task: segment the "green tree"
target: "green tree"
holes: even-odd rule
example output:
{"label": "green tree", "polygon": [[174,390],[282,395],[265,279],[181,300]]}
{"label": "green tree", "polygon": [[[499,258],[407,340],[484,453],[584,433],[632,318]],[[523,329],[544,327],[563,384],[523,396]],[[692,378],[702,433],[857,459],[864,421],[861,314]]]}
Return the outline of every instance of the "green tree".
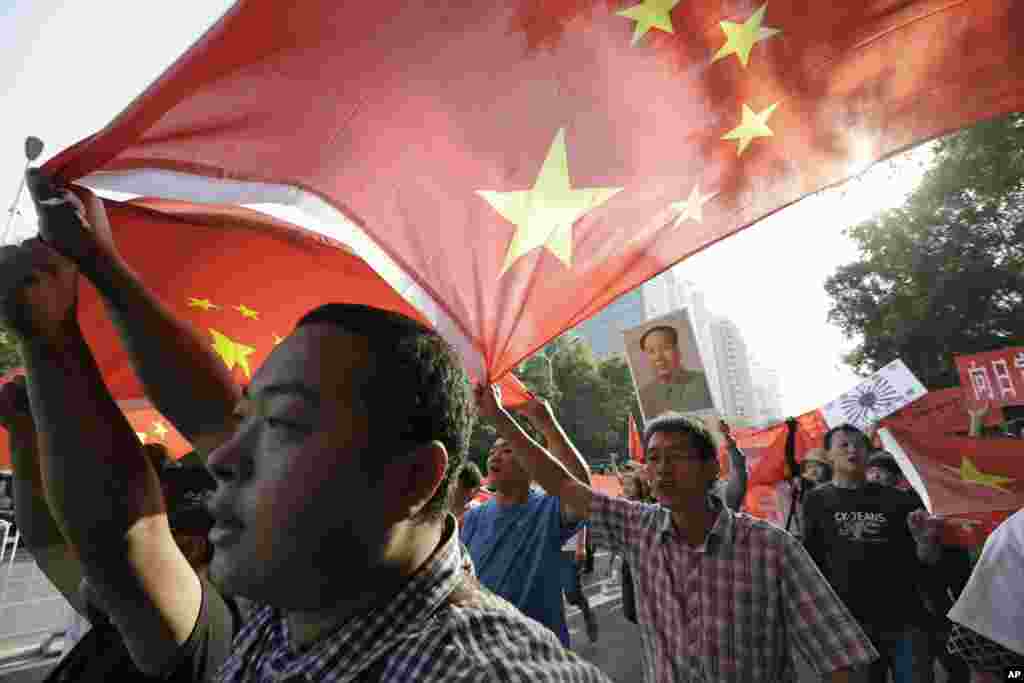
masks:
{"label": "green tree", "polygon": [[[596,361],[590,348],[582,339],[568,333],[556,339],[519,365],[514,373],[531,392],[549,400],[563,428],[592,468],[603,469],[611,452],[624,453],[626,438],[626,421],[630,411],[640,415],[628,367],[622,357],[613,357],[600,362]],[[470,447],[470,458],[486,471],[487,453],[496,436],[494,424],[481,419],[475,428]],[[519,419],[529,433],[543,443],[539,435],[525,419]]]}
{"label": "green tree", "polygon": [[862,340],[844,360],[862,375],[872,372],[898,357],[930,388],[948,387],[959,383],[952,354],[981,352],[1024,343],[1024,113],[982,123],[936,142],[933,161],[920,186],[910,194],[904,204],[846,231],[860,246],[861,260],[840,267],[824,286],[832,301],[829,320],[838,324],[847,336]]}
{"label": "green tree", "polygon": [[14,339],[10,334],[0,329],[0,375],[4,374],[13,369],[21,366],[22,362]]}

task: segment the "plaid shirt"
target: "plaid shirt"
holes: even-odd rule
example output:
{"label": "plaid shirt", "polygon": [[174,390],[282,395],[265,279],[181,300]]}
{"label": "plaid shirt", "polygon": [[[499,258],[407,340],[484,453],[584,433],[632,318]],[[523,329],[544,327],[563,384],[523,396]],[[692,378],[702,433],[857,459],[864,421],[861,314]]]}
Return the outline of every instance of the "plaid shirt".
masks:
{"label": "plaid shirt", "polygon": [[[512,605],[481,587],[472,576],[472,564],[458,539],[454,517],[449,517],[441,547],[397,596],[383,605],[355,617],[309,647],[297,652],[291,647],[287,622],[280,611],[267,605],[256,611],[234,638],[232,652],[215,679],[224,682],[254,681],[281,682],[327,681],[331,682],[366,681],[433,683],[437,682],[552,681],[608,682],[607,678],[595,667],[562,648],[558,638],[540,624],[523,616]],[[468,599],[452,600],[453,594],[469,585]]]}
{"label": "plaid shirt", "polygon": [[644,650],[645,678],[648,683],[796,681],[790,646],[795,646],[819,674],[865,664],[879,657],[875,649],[803,548],[792,536],[772,524],[727,510],[717,499],[710,499],[720,512],[703,546],[691,548],[675,529],[668,508],[595,494],[589,519],[593,542],[624,556],[631,569]]}

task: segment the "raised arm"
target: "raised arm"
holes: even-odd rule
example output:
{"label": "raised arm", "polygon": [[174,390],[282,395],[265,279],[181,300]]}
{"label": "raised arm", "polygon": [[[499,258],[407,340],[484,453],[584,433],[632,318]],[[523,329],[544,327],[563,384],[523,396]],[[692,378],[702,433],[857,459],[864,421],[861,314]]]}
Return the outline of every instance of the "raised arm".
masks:
{"label": "raised arm", "polygon": [[84,574],[120,632],[136,665],[145,673],[162,674],[190,634],[198,617],[202,594],[199,579],[178,548],[171,534],[159,482],[149,462],[141,455],[138,438],[106,388],[76,320],[77,273],[73,265],[38,240],[30,240],[21,247],[6,247],[0,255],[0,269],[31,267],[31,275],[14,283],[0,278],[3,322],[18,339],[30,380],[28,388],[31,409],[38,431],[38,449],[42,475],[53,516],[82,562]]}
{"label": "raised arm", "polygon": [[573,519],[581,520],[589,517],[593,493],[588,484],[576,478],[562,462],[533,440],[501,405],[500,390],[495,386],[477,385],[476,394],[480,415],[494,420],[499,435],[511,443],[522,465],[534,480],[549,493],[560,498],[563,507]]}
{"label": "raised arm", "polygon": [[730,472],[724,494],[724,502],[733,511],[739,511],[747,492],[748,475],[746,457],[733,438],[726,424],[722,422],[721,434],[727,447],[730,459]]}
{"label": "raised arm", "polygon": [[588,465],[564,431],[558,421],[550,404],[546,399],[534,398],[526,403],[520,410],[543,435],[547,444],[550,454],[556,458],[569,472],[577,480],[589,485],[591,473]]}
{"label": "raised arm", "polygon": [[227,368],[212,350],[210,343],[187,322],[179,319],[149,290],[118,254],[112,238],[108,219],[101,201],[85,189],[75,188],[83,207],[78,212],[69,204],[45,205],[46,201],[64,197],[42,173],[34,169],[29,172],[27,180],[40,214],[40,233],[46,242],[75,264],[97,289],[128,353],[133,368],[154,405],[203,454],[221,443],[230,432],[232,411],[240,398],[240,389],[233,381]]}
{"label": "raised arm", "polygon": [[12,463],[16,521],[23,541],[41,571],[78,612],[85,614],[78,589],[83,575],[81,564],[66,541],[47,503],[38,459],[35,428],[29,409],[24,377],[17,377],[0,388],[0,425],[8,430]]}
{"label": "raised arm", "polygon": [[968,436],[977,438],[983,436],[984,426],[984,419],[989,412],[990,408],[988,402],[983,402],[975,407],[968,407],[967,411],[970,419]]}

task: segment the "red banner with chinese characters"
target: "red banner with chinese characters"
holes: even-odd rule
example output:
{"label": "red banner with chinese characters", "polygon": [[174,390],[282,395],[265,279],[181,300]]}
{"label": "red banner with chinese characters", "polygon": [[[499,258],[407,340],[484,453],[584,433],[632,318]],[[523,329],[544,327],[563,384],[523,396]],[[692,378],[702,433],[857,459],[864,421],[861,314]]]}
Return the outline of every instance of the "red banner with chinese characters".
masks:
{"label": "red banner with chinese characters", "polygon": [[996,405],[1005,406],[1024,405],[1024,347],[1008,347],[1000,350],[967,355],[954,355],[961,381],[961,386],[965,388],[969,397],[978,402],[991,402]]}

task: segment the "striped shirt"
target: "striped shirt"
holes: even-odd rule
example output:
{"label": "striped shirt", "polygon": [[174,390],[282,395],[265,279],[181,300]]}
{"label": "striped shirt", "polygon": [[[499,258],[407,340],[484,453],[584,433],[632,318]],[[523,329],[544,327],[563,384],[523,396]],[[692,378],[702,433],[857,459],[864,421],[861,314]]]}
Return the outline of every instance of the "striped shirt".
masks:
{"label": "striped shirt", "polygon": [[710,499],[720,512],[704,543],[695,549],[675,529],[669,509],[595,493],[589,520],[593,542],[624,556],[631,569],[644,653],[646,683],[736,683],[754,681],[796,681],[791,649],[795,647],[819,674],[866,664],[879,657],[876,650],[798,541],[778,527],[744,514],[731,513],[717,498]]}
{"label": "striped shirt", "polygon": [[392,601],[354,617],[308,647],[297,650],[291,647],[287,621],[280,610],[269,606],[261,607],[236,635],[231,653],[215,680],[234,683],[244,681],[326,681],[332,682],[367,681],[433,683],[437,682],[600,681],[608,680],[598,669],[562,647],[557,637],[543,626],[519,613],[512,605],[480,586],[472,575],[471,565],[458,539],[454,517],[449,515],[442,543],[435,553]]}

